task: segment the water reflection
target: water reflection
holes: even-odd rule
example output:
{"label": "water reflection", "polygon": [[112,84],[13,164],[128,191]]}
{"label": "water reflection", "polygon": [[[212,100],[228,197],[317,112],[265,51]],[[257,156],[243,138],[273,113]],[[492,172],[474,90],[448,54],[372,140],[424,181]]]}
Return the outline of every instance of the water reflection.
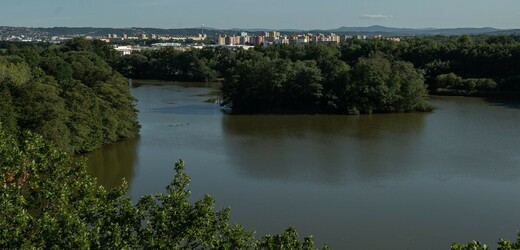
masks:
{"label": "water reflection", "polygon": [[168,85],[172,86],[172,85],[189,88],[201,88],[216,89],[220,88],[221,84],[220,82],[170,82],[158,80],[147,80],[129,79],[129,84],[130,84],[132,88],[138,88],[144,86],[168,86]]}
{"label": "water reflection", "polygon": [[134,174],[134,170],[137,163],[137,147],[139,143],[139,138],[138,138],[128,140],[108,145],[103,146],[102,149],[96,151],[85,155],[88,160],[87,164],[89,168],[90,174],[97,178],[98,182],[106,188],[109,189],[113,188],[121,184],[123,179],[127,181],[130,187]]}
{"label": "water reflection", "polygon": [[520,176],[519,168],[520,164],[520,146],[518,124],[520,120],[520,113],[518,109],[488,104],[486,100],[479,98],[455,97],[435,97],[430,100],[436,107],[434,114],[428,119],[424,141],[428,143],[428,149],[424,154],[423,166],[443,178],[450,176],[460,176],[493,180],[518,180]]}
{"label": "water reflection", "polygon": [[515,109],[520,109],[520,97],[516,96],[518,97],[510,98],[486,98],[485,100],[495,106],[500,106]]}
{"label": "water reflection", "polygon": [[175,106],[171,106],[159,107],[151,109],[152,112],[163,113],[168,114],[191,115],[221,115],[221,114],[220,110],[215,108],[215,105],[214,105],[206,103],[204,104],[182,105]]}
{"label": "water reflection", "polygon": [[417,141],[423,129],[423,120],[428,114],[423,113],[411,114],[376,115],[356,116],[329,116],[325,115],[307,116],[223,116],[222,125],[225,134],[224,145],[229,158],[233,161],[232,166],[239,167],[238,172],[253,177],[278,180],[282,181],[296,179],[322,183],[340,183],[353,179],[360,179],[368,180],[384,178],[390,176],[405,176],[414,170],[414,164],[419,160],[416,155],[420,153],[418,148],[414,147],[412,141]]}

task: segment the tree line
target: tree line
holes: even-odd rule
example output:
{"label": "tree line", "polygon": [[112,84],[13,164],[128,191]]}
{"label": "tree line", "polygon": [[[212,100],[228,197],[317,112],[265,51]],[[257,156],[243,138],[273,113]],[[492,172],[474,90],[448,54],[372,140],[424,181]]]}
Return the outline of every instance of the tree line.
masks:
{"label": "tree line", "polygon": [[179,51],[171,48],[148,50],[119,58],[113,65],[120,73],[132,78],[162,79],[172,81],[223,81],[224,105],[228,105],[233,113],[357,113],[422,111],[432,109],[425,101],[426,90],[433,94],[450,95],[508,95],[517,96],[520,91],[520,36],[468,36],[456,36],[406,38],[399,42],[384,40],[353,40],[340,45],[333,44],[323,45],[273,45],[265,47],[259,46],[251,50],[231,50],[221,47],[208,48]]}
{"label": "tree line", "polygon": [[112,69],[106,61],[110,58],[117,58],[117,53],[111,47],[101,42],[90,42],[83,39],[73,39],[62,45],[42,46],[18,46],[11,44],[0,55],[0,120],[5,130],[16,137],[20,137],[24,131],[29,130],[42,135],[45,139],[67,152],[80,153],[91,151],[107,143],[137,136],[140,126],[137,120],[135,100],[130,94],[127,79]]}
{"label": "tree line", "polygon": [[374,50],[380,51],[397,59],[413,63],[415,67],[423,71],[426,83],[430,91],[435,94],[472,95],[485,96],[489,95],[504,94],[518,97],[520,90],[520,35],[498,36],[482,35],[476,36],[462,35],[464,36],[453,36],[421,37],[394,42],[372,40],[368,41],[358,40],[341,47],[343,60],[352,63],[359,58],[367,55]]}
{"label": "tree line", "polygon": [[321,46],[304,47],[304,50],[316,50],[317,59],[292,60],[288,59],[272,59],[254,51],[243,52],[242,58],[230,71],[230,75],[223,84],[222,89],[223,105],[230,109],[232,113],[335,113],[346,114],[427,111],[432,109],[425,101],[427,90],[422,76],[410,63],[388,59],[384,54],[374,53],[365,58],[361,58],[353,68],[337,58],[334,53],[334,48]]}

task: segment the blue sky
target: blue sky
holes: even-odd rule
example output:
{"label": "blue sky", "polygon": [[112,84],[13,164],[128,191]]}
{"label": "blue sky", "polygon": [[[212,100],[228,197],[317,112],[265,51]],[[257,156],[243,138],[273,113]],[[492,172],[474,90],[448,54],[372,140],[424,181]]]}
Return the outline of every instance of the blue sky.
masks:
{"label": "blue sky", "polygon": [[52,27],[57,26],[80,27],[88,26],[97,27],[136,27],[181,28],[205,26],[219,28],[262,28],[279,29],[286,28],[309,29],[328,29],[343,26],[361,26],[382,25],[392,27],[427,28],[484,27],[509,28],[520,28],[520,0],[363,0],[214,0],[3,0],[0,4],[0,26]]}

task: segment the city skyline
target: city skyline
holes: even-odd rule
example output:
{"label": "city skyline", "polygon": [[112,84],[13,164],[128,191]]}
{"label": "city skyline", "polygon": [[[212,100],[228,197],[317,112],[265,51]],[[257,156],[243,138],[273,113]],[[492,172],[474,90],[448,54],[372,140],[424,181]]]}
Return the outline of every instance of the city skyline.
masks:
{"label": "city skyline", "polygon": [[121,27],[186,28],[200,27],[203,23],[207,27],[226,29],[236,28],[245,29],[333,29],[341,26],[362,27],[376,25],[405,28],[448,28],[471,27],[491,27],[503,29],[520,29],[520,0],[499,0],[495,1],[481,0],[449,0],[427,1],[398,0],[390,1],[385,0],[355,1],[327,0],[320,1],[304,0],[222,0],[218,1],[198,0],[140,0],[50,0],[46,1],[30,0],[4,2],[0,12],[0,26],[49,27]]}

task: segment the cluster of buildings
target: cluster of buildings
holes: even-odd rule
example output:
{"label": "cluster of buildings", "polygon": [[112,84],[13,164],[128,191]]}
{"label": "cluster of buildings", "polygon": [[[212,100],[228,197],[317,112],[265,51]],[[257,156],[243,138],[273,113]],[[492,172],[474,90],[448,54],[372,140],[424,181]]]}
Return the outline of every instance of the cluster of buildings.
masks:
{"label": "cluster of buildings", "polygon": [[273,44],[313,44],[330,43],[337,44],[355,39],[384,39],[396,41],[400,41],[399,37],[390,38],[379,35],[372,36],[360,35],[341,35],[333,33],[327,34],[314,34],[308,33],[294,34],[283,34],[277,31],[246,33],[248,32],[226,31],[222,33],[209,36],[205,34],[185,35],[146,34],[143,30],[135,32],[130,35],[124,33],[100,35],[79,34],[71,35],[51,35],[38,29],[10,27],[0,26],[0,41],[44,42],[53,43],[59,43],[75,37],[84,37],[90,40],[99,40],[114,44],[114,49],[123,55],[127,55],[144,50],[168,47],[174,48],[178,50],[187,50],[195,48],[222,46],[234,49],[240,47],[244,49],[249,49],[256,45],[267,46]]}
{"label": "cluster of buildings", "polygon": [[[116,43],[130,40],[139,41],[153,40],[160,41],[157,45],[159,47],[179,47],[181,43],[188,41],[196,42],[200,43],[213,42],[217,45],[224,46],[238,46],[236,45],[249,46],[279,44],[303,44],[312,43],[316,44],[325,43],[334,43],[338,44],[342,42],[346,42],[353,39],[359,39],[363,40],[368,39],[383,39],[382,35],[377,35],[370,37],[363,35],[352,36],[350,35],[340,35],[333,33],[327,34],[303,34],[283,35],[277,31],[273,31],[269,32],[263,32],[258,34],[250,35],[246,32],[242,32],[238,35],[219,35],[215,36],[215,39],[209,39],[206,34],[172,36],[168,35],[144,34],[129,36],[126,33],[121,36],[114,34],[108,34],[108,36],[100,38],[87,36],[86,39],[98,39],[107,42]],[[390,40],[399,41],[399,38],[383,38]]]}
{"label": "cluster of buildings", "polygon": [[239,35],[227,36],[223,36],[219,35],[216,39],[216,43],[219,45],[259,45],[282,44],[295,44],[318,43],[339,43],[345,40],[345,36],[335,35],[337,34],[332,33],[328,35],[320,34],[315,35],[313,34],[285,35],[281,35],[281,33],[276,31],[270,32],[264,32],[258,35],[250,35],[244,31]]}
{"label": "cluster of buildings", "polygon": [[126,40],[142,41],[151,40],[159,40],[165,42],[184,42],[189,40],[197,42],[204,42],[207,38],[207,34],[199,34],[191,36],[187,35],[175,36],[166,35],[148,34],[143,33],[139,35],[131,35],[123,34],[120,36],[117,34],[109,34],[105,37],[100,38],[92,37],[85,37],[88,39],[98,39],[107,42],[117,43],[118,42],[122,42]]}
{"label": "cluster of buildings", "polygon": [[20,35],[10,35],[8,36],[0,36],[0,41],[4,41],[23,42],[31,42],[36,43],[43,42],[59,44],[63,41],[70,39],[69,37],[55,36],[40,36]]}
{"label": "cluster of buildings", "polygon": [[[257,35],[249,35],[244,31],[240,35],[226,36],[219,35],[216,39],[216,44],[221,45],[259,45],[282,44],[305,44],[312,43],[316,44],[325,43],[337,43],[346,42],[353,39],[368,39],[367,35],[359,35],[355,36],[345,35],[340,35],[332,33],[327,35],[323,34],[305,34],[285,35],[281,35],[281,33],[276,31],[270,32],[263,32],[263,34]],[[373,37],[375,39],[382,39],[381,34]],[[399,38],[391,38],[395,41],[399,41]]]}
{"label": "cluster of buildings", "polygon": [[[283,35],[279,32],[275,31],[265,32],[250,35],[246,32],[241,32],[240,35],[217,35],[213,42],[205,35],[201,34],[194,36],[165,36],[163,37],[154,35],[148,36],[143,34],[139,37],[129,37],[125,35],[119,37],[114,34],[101,40],[118,44],[116,39],[129,40],[145,40],[150,39],[163,41],[158,43],[154,43],[149,46],[114,45],[116,50],[123,55],[128,55],[134,52],[149,49],[157,49],[166,47],[170,47],[179,50],[187,50],[195,48],[211,47],[216,46],[222,46],[234,49],[239,47],[245,49],[249,49],[257,45],[266,46],[274,44],[313,44],[332,43],[337,44],[354,39],[358,39],[362,40],[369,39],[384,39],[396,41],[400,41],[399,37],[391,38],[384,38],[380,35],[368,37],[365,35],[349,36],[351,35],[340,35],[332,33],[327,35],[323,34],[305,34]],[[187,44],[182,42],[188,40],[201,42],[196,44]],[[215,44],[203,43],[209,41]]]}
{"label": "cluster of buildings", "polygon": [[113,45],[114,49],[122,55],[129,55],[136,52],[140,52],[143,50],[149,50],[165,48],[173,48],[180,51],[184,51],[192,49],[201,49],[208,46],[215,46],[215,45],[193,44],[186,44],[174,42],[163,42],[159,43],[154,43],[149,46],[133,45],[119,45],[117,44]]}

